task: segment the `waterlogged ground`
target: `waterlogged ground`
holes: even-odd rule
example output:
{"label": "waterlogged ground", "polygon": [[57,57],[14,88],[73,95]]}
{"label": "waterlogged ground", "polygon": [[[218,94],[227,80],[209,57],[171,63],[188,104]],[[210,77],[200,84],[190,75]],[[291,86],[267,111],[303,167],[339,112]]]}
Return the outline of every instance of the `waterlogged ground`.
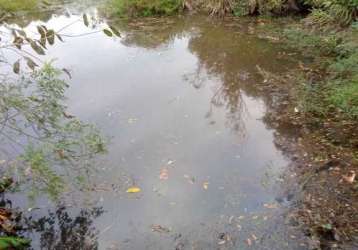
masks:
{"label": "waterlogged ground", "polygon": [[[57,30],[72,23],[64,32],[65,43],[57,43],[49,49],[46,59],[56,59],[54,65],[70,69],[72,76],[68,93],[68,103],[71,113],[86,121],[96,124],[109,138],[109,153],[98,161],[100,171],[93,177],[96,186],[91,193],[84,193],[74,201],[69,201],[68,209],[70,213],[87,204],[102,208],[86,226],[90,232],[79,245],[67,242],[61,247],[68,249],[86,245],[90,250],[98,243],[101,249],[307,249],[307,245],[287,217],[295,195],[287,191],[287,182],[293,180],[288,168],[290,162],[275,145],[275,132],[263,120],[267,106],[273,100],[258,87],[263,79],[258,73],[257,66],[274,73],[283,73],[294,67],[292,58],[284,57],[280,46],[259,38],[253,31],[261,23],[254,21],[222,20],[213,22],[204,17],[189,17],[158,19],[143,19],[129,22],[110,20],[122,32],[122,38],[109,38],[101,32],[93,33],[96,29],[86,27],[81,20],[82,12],[76,9],[68,8],[64,11],[22,18],[21,23],[30,30],[42,23]],[[50,234],[31,234],[35,247],[49,248],[53,239]],[[37,217],[47,214],[46,202],[35,211]],[[134,186],[141,188],[140,192],[133,194],[126,193],[127,189]],[[100,12],[90,8],[90,13],[100,19]],[[31,206],[19,201],[22,206]],[[82,217],[92,217],[86,213]]]}

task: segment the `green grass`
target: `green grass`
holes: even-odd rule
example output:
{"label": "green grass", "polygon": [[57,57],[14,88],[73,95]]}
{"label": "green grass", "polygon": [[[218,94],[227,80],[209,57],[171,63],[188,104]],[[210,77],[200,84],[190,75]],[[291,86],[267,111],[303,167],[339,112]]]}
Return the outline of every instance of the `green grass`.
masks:
{"label": "green grass", "polygon": [[326,99],[329,104],[343,112],[351,117],[351,118],[356,119],[358,118],[358,81],[352,81],[350,82],[341,82],[332,84],[327,92],[327,96]]}
{"label": "green grass", "polygon": [[357,32],[352,26],[343,31],[319,31],[310,29],[295,27],[284,32],[285,36],[290,47],[297,49],[307,55],[309,55],[313,58],[316,70],[318,70],[320,77],[310,78],[309,75],[301,79],[303,87],[299,94],[298,99],[306,112],[322,118],[332,115],[348,119],[358,120],[358,49]]}
{"label": "green grass", "polygon": [[0,0],[0,10],[5,11],[11,12],[22,11],[31,10],[35,9],[38,3],[38,0]]}
{"label": "green grass", "polygon": [[139,17],[155,16],[170,15],[177,14],[181,10],[182,6],[182,0],[113,0],[112,5],[116,13],[121,16],[141,16]]}

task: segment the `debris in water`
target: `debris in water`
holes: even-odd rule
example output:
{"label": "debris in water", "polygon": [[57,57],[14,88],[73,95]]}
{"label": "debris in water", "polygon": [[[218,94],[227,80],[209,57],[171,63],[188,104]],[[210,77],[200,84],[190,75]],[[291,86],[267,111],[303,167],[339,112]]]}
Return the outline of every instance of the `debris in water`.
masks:
{"label": "debris in water", "polygon": [[219,240],[218,245],[222,245],[226,243],[226,241],[224,240],[221,241],[220,242]]}
{"label": "debris in water", "polygon": [[138,121],[138,119],[134,118],[129,118],[128,121],[129,124],[132,124]]}
{"label": "debris in water", "polygon": [[169,233],[171,230],[168,228],[164,227],[160,225],[153,225],[151,226],[152,232],[167,233]]}
{"label": "debris in water", "polygon": [[232,222],[234,218],[234,216],[231,216],[229,219],[229,224],[232,224]]}
{"label": "debris in water", "polygon": [[251,246],[252,245],[252,241],[249,237],[247,240],[248,241],[246,241],[248,246]]}
{"label": "debris in water", "polygon": [[251,237],[255,240],[253,241],[257,241],[258,238],[257,237],[255,234],[252,234]]}
{"label": "debris in water", "polygon": [[279,206],[275,203],[271,204],[266,204],[265,202],[264,207],[266,208],[271,209],[275,209]]}
{"label": "debris in water", "polygon": [[167,180],[169,177],[168,169],[165,168],[160,171],[160,175],[159,176],[160,180]]}
{"label": "debris in water", "polygon": [[168,160],[167,165],[171,165],[176,161],[173,160]]}
{"label": "debris in water", "polygon": [[188,176],[190,175],[184,175],[184,179],[185,177],[189,182],[190,184],[194,184],[195,182],[195,178],[193,177]]}

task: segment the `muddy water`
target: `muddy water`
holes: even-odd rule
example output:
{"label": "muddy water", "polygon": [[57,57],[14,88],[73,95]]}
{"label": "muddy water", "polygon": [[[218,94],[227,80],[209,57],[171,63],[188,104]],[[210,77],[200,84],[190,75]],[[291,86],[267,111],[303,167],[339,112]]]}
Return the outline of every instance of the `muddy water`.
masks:
{"label": "muddy water", "polygon": [[[102,32],[81,36],[76,35],[94,31],[75,21],[81,18],[82,12],[51,15],[45,22],[47,26],[57,29],[73,22],[66,30],[65,43],[58,43],[49,49],[47,59],[56,58],[55,66],[70,68],[72,75],[68,96],[68,105],[71,112],[82,119],[95,124],[109,137],[108,154],[100,160],[100,171],[94,176],[96,187],[91,196],[105,212],[95,219],[93,224],[100,249],[305,249],[296,232],[285,217],[290,205],[290,194],[285,193],[285,180],[281,177],[287,173],[287,167],[290,163],[274,143],[274,131],[263,120],[268,103],[272,99],[258,88],[263,80],[258,73],[256,66],[275,73],[284,73],[293,66],[292,58],[282,58],[280,46],[258,38],[251,32],[257,25],[255,21],[211,20],[204,17],[191,17],[137,20],[132,22],[111,21],[122,32],[122,38],[108,38]],[[141,192],[127,195],[126,190],[133,185],[141,188]],[[28,29],[32,29],[44,21],[34,19],[28,23]]]}

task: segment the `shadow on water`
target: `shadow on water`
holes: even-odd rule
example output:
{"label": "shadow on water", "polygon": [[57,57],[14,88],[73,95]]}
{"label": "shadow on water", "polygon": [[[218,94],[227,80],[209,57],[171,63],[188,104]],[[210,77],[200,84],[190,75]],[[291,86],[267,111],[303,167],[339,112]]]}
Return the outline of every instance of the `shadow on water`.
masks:
{"label": "shadow on water", "polygon": [[[263,80],[257,71],[257,65],[274,73],[283,73],[293,67],[292,60],[278,56],[282,50],[279,46],[260,39],[246,31],[251,26],[256,26],[255,22],[231,20],[215,21],[202,17],[180,17],[172,18],[135,20],[130,22],[120,21],[109,21],[122,32],[122,39],[109,39],[100,33],[68,40],[63,44],[57,44],[50,50],[48,58],[59,58],[56,62],[60,67],[69,67],[74,71],[68,96],[68,104],[72,112],[84,120],[92,122],[112,137],[108,155],[102,160],[103,170],[96,176],[98,184],[93,195],[105,210],[81,211],[78,217],[72,218],[61,208],[40,220],[37,228],[41,228],[45,237],[37,239],[44,249],[71,249],[88,244],[87,234],[90,239],[88,249],[150,249],[306,249],[306,245],[300,240],[300,233],[291,226],[287,217],[289,205],[278,201],[285,189],[285,176],[290,162],[275,145],[273,130],[262,120],[271,97],[257,86]],[[61,27],[74,20],[81,19],[81,14],[46,17],[43,21],[50,25]],[[71,26],[68,32],[86,32],[87,28],[79,21]],[[134,195],[127,194],[126,189],[134,185],[140,187],[142,191]],[[98,246],[94,227],[103,232],[98,238]],[[32,29],[39,21],[29,24]],[[58,230],[61,236],[54,236]]]}
{"label": "shadow on water", "polygon": [[44,216],[42,211],[41,216],[36,217],[36,212],[30,217],[25,219],[24,223],[28,228],[25,236],[38,238],[32,246],[33,249],[47,249],[51,250],[70,249],[84,249],[82,250],[98,249],[98,235],[99,233],[94,224],[94,220],[103,214],[103,208],[82,209],[77,213],[73,211],[74,209],[67,210],[65,206],[60,206],[54,211],[49,211],[47,215]]}

